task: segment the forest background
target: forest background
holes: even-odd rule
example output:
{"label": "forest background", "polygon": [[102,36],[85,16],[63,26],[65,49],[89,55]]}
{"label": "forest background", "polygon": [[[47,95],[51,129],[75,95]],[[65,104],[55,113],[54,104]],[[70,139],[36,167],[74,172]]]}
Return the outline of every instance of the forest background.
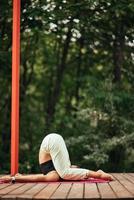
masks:
{"label": "forest background", "polygon": [[[21,0],[21,55],[20,78],[20,157],[19,164],[20,172],[25,173],[39,173],[38,158],[38,153],[41,141],[48,133],[53,132],[59,133],[65,138],[72,162],[81,167],[95,170],[101,168],[110,172],[132,172],[134,164],[134,57],[134,0],[84,0],[80,1],[76,0]],[[11,94],[11,69],[12,37],[12,0],[0,0],[0,169],[1,173],[10,173],[10,148]]]}

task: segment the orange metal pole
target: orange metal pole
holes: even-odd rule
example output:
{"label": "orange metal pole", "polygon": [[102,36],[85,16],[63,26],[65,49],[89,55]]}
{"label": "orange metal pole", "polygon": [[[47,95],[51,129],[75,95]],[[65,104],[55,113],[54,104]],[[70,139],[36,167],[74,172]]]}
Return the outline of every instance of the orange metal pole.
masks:
{"label": "orange metal pole", "polygon": [[11,106],[12,104],[11,111],[11,175],[16,175],[14,174],[18,173],[19,149],[19,75],[20,57],[20,0],[13,0],[13,24],[12,43],[12,99]]}

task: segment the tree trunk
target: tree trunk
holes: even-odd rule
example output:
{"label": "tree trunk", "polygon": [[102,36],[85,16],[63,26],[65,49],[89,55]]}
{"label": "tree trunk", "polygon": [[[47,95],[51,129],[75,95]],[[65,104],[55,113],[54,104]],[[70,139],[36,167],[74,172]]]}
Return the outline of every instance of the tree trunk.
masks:
{"label": "tree trunk", "polygon": [[125,39],[124,30],[123,23],[120,22],[116,27],[115,34],[115,39],[113,45],[114,49],[113,47],[113,59],[114,67],[113,76],[114,74],[113,82],[115,82],[116,83],[121,81],[121,69],[123,64],[124,58],[124,54],[123,54]]}
{"label": "tree trunk", "polygon": [[60,64],[57,67],[56,79],[55,82],[54,87],[52,93],[49,97],[50,98],[47,105],[46,112],[46,129],[48,129],[53,120],[55,112],[56,105],[59,97],[60,95],[61,89],[61,85],[63,78],[64,72],[66,68],[66,62],[69,49],[69,45],[71,40],[71,36],[72,22],[70,22],[70,24],[67,35],[63,48],[61,60]]}
{"label": "tree trunk", "polygon": [[[25,48],[25,53],[24,60],[22,62],[23,72],[21,78],[21,84],[20,97],[21,103],[24,102],[26,94],[26,92],[28,88],[28,87],[30,84],[31,83],[34,71],[34,65],[36,58],[36,48],[33,48],[33,52],[32,53],[31,52],[29,57],[29,55],[30,47],[31,43],[29,42],[27,45],[26,50]],[[35,35],[35,39],[34,42],[37,46],[38,39],[38,35],[39,34]],[[27,62],[29,59],[31,55],[32,58],[32,59],[29,65],[28,66]],[[29,71],[30,68],[30,73]]]}
{"label": "tree trunk", "polygon": [[84,45],[84,40],[82,36],[79,41],[79,50],[78,61],[76,75],[76,87],[75,92],[76,104],[76,108],[79,104],[79,93],[80,85],[81,71],[82,58],[82,54],[81,49],[82,49]]}

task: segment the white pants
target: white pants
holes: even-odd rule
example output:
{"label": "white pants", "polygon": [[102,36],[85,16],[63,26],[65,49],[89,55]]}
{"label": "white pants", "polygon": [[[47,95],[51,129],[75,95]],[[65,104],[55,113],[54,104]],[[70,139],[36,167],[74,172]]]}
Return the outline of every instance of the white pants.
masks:
{"label": "white pants", "polygon": [[50,133],[52,134],[48,134],[43,140],[41,144],[40,150],[45,152],[50,153],[52,160],[52,161],[57,172],[61,178],[68,180],[79,180],[86,179],[87,177],[87,173],[89,173],[89,170],[80,168],[71,168],[71,164],[68,151],[65,144],[64,140],[61,135],[54,133]]}

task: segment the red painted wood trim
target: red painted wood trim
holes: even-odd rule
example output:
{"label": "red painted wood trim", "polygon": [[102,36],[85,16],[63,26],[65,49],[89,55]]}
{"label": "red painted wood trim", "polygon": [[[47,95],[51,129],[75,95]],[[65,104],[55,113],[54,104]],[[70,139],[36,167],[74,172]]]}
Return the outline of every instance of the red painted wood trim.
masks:
{"label": "red painted wood trim", "polygon": [[19,155],[18,157],[19,151],[19,75],[20,57],[20,0],[13,0],[13,24],[12,43],[12,99],[11,106],[12,104],[11,111],[11,174],[13,175],[18,172],[18,165]]}

